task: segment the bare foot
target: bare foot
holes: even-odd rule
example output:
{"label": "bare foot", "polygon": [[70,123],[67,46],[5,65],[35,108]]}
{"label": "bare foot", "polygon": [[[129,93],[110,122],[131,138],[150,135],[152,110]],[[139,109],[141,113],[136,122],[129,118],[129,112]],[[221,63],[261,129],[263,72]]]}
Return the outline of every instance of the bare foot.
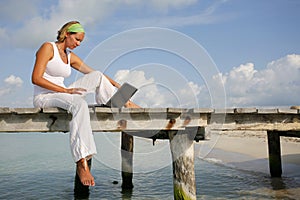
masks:
{"label": "bare foot", "polygon": [[141,108],[141,107],[134,103],[130,101],[128,101],[125,105],[126,108]]}
{"label": "bare foot", "polygon": [[79,177],[82,184],[86,186],[95,186],[94,178],[91,174],[88,166],[87,161],[85,158],[83,158],[77,162],[77,167],[76,171]]}

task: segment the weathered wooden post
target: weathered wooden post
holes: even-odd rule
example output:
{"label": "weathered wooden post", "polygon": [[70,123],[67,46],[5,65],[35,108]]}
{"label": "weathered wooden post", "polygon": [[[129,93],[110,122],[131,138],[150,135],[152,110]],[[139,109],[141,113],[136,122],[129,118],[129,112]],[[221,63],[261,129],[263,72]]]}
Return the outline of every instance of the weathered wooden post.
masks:
{"label": "weathered wooden post", "polygon": [[121,149],[122,165],[121,163],[122,169],[122,189],[129,190],[133,188],[132,177],[133,179],[133,145],[134,141],[133,136],[130,135],[125,133],[126,132],[122,132],[121,144]]}
{"label": "weathered wooden post", "polygon": [[173,182],[174,198],[175,200],[182,199],[196,199],[196,184],[195,180],[194,161],[194,139],[198,128],[187,128],[183,131],[174,131],[170,130],[169,133],[170,147],[172,156],[173,166]]}
{"label": "weathered wooden post", "polygon": [[[134,143],[133,136],[128,134],[123,131],[121,133],[121,156],[122,162],[121,160],[122,180],[122,189],[125,190],[131,190],[133,187],[132,179],[133,177],[133,145]],[[127,121],[122,119],[118,121],[118,127],[121,131],[122,130],[126,129],[127,125]]]}
{"label": "weathered wooden post", "polygon": [[280,132],[276,131],[268,131],[267,134],[268,138],[268,142],[269,160],[269,166],[271,177],[281,177],[282,173],[281,157],[280,138]]}

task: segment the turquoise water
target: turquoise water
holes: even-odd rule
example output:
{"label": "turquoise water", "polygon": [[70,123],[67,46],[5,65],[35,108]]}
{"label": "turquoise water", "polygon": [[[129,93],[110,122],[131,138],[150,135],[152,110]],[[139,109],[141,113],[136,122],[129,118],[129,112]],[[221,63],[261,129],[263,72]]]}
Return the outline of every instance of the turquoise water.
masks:
{"label": "turquoise water", "polygon": [[[55,133],[41,134],[40,133],[30,134],[18,133],[20,134],[0,134],[0,179],[1,183],[0,188],[0,199],[74,199],[73,193],[75,166],[71,158],[68,142],[68,134]],[[121,185],[119,138],[119,134],[105,133],[107,134],[97,133],[95,135],[98,151],[98,155],[94,157],[92,165],[92,172],[96,181],[96,186],[91,188],[89,199],[173,199],[172,167],[170,164],[170,156],[168,142],[164,142],[158,141],[156,145],[152,147],[152,141],[141,139],[135,139],[134,171],[136,172],[133,178],[134,189],[130,192],[122,192]],[[195,160],[195,167],[197,194],[197,199],[296,199],[299,197],[300,177],[295,176],[291,177],[285,175],[283,178],[271,179],[268,174],[237,169],[212,160],[208,160],[197,158]],[[118,184],[112,184],[115,180]]]}

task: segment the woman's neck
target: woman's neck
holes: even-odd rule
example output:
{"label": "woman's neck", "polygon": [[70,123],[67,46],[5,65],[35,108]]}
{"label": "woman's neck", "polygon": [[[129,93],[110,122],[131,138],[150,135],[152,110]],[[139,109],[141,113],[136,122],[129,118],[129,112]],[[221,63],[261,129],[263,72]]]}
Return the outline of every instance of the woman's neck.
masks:
{"label": "woman's neck", "polygon": [[56,42],[56,44],[59,50],[61,51],[65,51],[66,49],[65,43],[63,42]]}

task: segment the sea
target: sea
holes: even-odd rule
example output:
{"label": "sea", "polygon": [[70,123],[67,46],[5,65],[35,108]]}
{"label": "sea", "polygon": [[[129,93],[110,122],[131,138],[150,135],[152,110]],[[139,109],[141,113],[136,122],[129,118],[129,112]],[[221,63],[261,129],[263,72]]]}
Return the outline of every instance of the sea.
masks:
{"label": "sea", "polygon": [[[77,199],[74,194],[75,165],[70,152],[68,133],[0,133],[0,199]],[[169,142],[164,140],[154,141],[135,137],[133,162],[134,166],[133,182],[134,188],[130,190],[122,190],[121,168],[120,133],[94,133],[98,153],[92,158],[92,173],[95,178],[96,185],[90,188],[90,194],[85,199],[130,199],[134,200],[149,199],[173,199],[173,182],[171,158]],[[195,144],[195,168],[197,199],[279,199],[295,200],[300,198],[300,177],[299,173],[284,174],[282,178],[271,178],[269,174],[256,170],[243,169],[227,164],[220,159],[209,158],[205,156],[200,156],[197,151],[201,151],[201,146],[206,141],[201,141]],[[253,169],[262,166],[255,162],[249,162]],[[241,156],[234,152],[231,156]],[[226,153],[219,150],[218,154]]]}

